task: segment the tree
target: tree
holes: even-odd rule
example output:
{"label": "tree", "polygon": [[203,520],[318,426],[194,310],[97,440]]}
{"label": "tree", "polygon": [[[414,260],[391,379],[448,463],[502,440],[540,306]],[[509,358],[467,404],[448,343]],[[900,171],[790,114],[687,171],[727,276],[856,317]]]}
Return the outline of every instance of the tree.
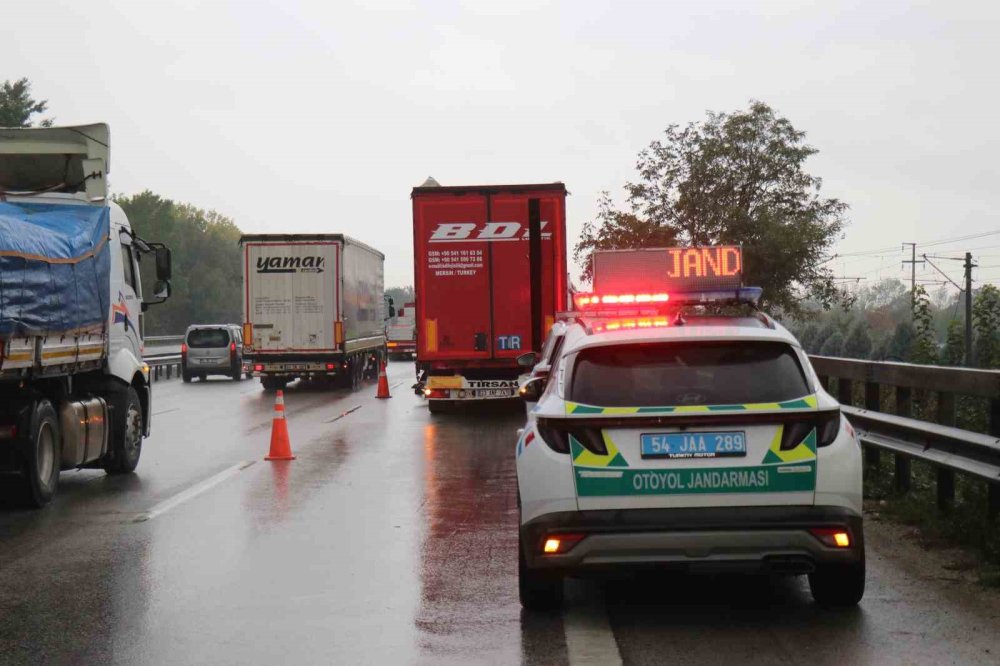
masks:
{"label": "tree", "polygon": [[652,220],[641,218],[634,214],[616,210],[609,193],[605,191],[601,193],[598,203],[597,219],[586,222],[581,233],[581,239],[574,249],[574,259],[583,266],[582,280],[589,281],[593,278],[591,257],[594,250],[601,250],[627,248],[666,247],[675,245],[678,241],[677,232],[671,227],[659,224]]}
{"label": "tree", "polygon": [[973,320],[975,331],[975,339],[974,346],[976,365],[981,368],[1000,368],[1000,290],[990,284],[986,284],[980,290],[975,299],[973,306]]}
{"label": "tree", "polygon": [[805,136],[763,102],[753,101],[748,110],[729,113],[710,113],[703,122],[668,126],[662,139],[656,140],[638,155],[636,182],[626,183],[630,212],[616,211],[607,194],[601,196],[597,218],[586,226],[575,248],[575,259],[585,266],[584,279],[589,278],[589,256],[594,249],[640,247],[679,243],[692,245],[737,244],[743,246],[745,283],[763,286],[765,303],[796,313],[805,292],[810,294],[827,309],[844,295],[833,283],[831,272],[821,264],[843,229],[847,207],[841,200],[820,197],[821,179],[804,172],[804,162],[818,151],[804,143]]}
{"label": "tree", "polygon": [[[31,95],[31,83],[26,77],[15,81],[5,81],[0,88],[0,127],[9,127],[24,128],[32,126],[32,116],[43,113],[47,110],[47,100],[36,101]],[[51,126],[54,121],[50,118],[40,120],[39,125],[46,127]]]}
{"label": "tree", "polygon": [[849,358],[866,359],[870,358],[872,350],[872,340],[868,328],[869,328],[864,320],[858,320],[852,326],[844,342],[843,355]]}
{"label": "tree", "polygon": [[837,331],[837,327],[831,322],[826,322],[824,325],[820,326],[812,341],[810,348],[807,350],[811,353],[819,353],[826,341]]}
{"label": "tree", "polygon": [[888,346],[884,355],[884,360],[893,361],[906,361],[910,360],[916,332],[912,323],[903,321],[897,324],[892,336],[889,340]]}
{"label": "tree", "polygon": [[953,319],[948,323],[946,341],[941,360],[945,365],[954,366],[963,366],[965,357],[965,347],[964,328],[962,322],[957,319]]}
{"label": "tree", "polygon": [[935,364],[937,360],[937,350],[933,318],[930,306],[930,300],[925,288],[921,285],[916,285],[913,294],[913,321],[915,333],[911,350],[910,360],[916,363],[927,364]]}
{"label": "tree", "polygon": [[819,351],[819,355],[838,357],[843,354],[844,340],[843,334],[839,330],[834,332],[826,340]]}
{"label": "tree", "polygon": [[814,322],[810,322],[805,326],[797,336],[799,342],[803,349],[810,351],[813,347],[814,340],[819,332],[819,326]]}

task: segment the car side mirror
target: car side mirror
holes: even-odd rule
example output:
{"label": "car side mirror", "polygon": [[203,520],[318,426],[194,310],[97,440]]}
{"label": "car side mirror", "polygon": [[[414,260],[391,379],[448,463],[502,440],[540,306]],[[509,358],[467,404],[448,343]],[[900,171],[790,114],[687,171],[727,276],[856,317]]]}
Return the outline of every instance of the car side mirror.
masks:
{"label": "car side mirror", "polygon": [[536,364],[538,356],[536,352],[527,352],[517,357],[516,361],[519,366],[524,367],[532,367]]}
{"label": "car side mirror", "polygon": [[170,280],[172,276],[171,259],[171,252],[169,248],[165,247],[155,247],[155,256],[156,276],[159,281],[166,282]]}
{"label": "car side mirror", "polygon": [[547,377],[539,377],[537,378],[532,378],[519,389],[519,395],[525,403],[535,403],[539,401],[547,385]]}

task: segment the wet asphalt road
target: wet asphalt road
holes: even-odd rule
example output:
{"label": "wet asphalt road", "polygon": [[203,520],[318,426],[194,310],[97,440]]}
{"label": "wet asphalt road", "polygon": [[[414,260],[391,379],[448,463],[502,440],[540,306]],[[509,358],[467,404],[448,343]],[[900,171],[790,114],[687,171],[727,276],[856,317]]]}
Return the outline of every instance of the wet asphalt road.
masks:
{"label": "wet asphalt road", "polygon": [[869,589],[860,608],[846,612],[821,611],[812,604],[804,579],[664,578],[611,582],[569,581],[569,607],[560,615],[523,614],[517,602],[514,431],[522,422],[519,406],[432,417],[410,390],[412,365],[390,365],[391,400],[377,401],[371,384],[357,393],[292,386],[285,396],[295,462],[265,463],[274,400],[255,381],[161,382],[155,386],[153,436],[146,442],[137,474],[114,478],[89,470],[63,473],[58,499],[43,511],[22,510],[0,497],[0,663],[252,664],[344,663],[538,663],[712,664],[997,663],[1000,656],[1000,621],[993,606],[970,601],[942,582],[881,553],[878,534],[869,535]]}

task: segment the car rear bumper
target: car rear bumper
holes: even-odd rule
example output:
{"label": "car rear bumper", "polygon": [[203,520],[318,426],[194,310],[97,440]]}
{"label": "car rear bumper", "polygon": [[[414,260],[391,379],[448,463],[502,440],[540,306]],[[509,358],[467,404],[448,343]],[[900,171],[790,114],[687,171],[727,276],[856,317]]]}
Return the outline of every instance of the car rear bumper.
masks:
{"label": "car rear bumper", "polygon": [[[530,568],[548,569],[576,575],[645,568],[711,572],[728,571],[792,574],[810,573],[820,564],[850,564],[862,561],[864,550],[863,522],[861,516],[840,507],[712,507],[701,509],[650,509],[566,512],[544,515],[521,527],[526,560]],[[546,537],[559,533],[586,534],[584,538],[565,554],[545,555],[540,552]],[[847,548],[828,547],[808,530],[817,527],[845,528],[851,536],[851,546]]]}

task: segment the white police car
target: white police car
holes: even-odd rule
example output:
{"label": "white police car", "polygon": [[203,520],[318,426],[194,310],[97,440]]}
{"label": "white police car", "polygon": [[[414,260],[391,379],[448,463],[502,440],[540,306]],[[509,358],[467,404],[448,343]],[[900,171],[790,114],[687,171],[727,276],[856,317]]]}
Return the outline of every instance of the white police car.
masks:
{"label": "white police car", "polygon": [[[524,388],[525,398],[538,400],[516,446],[520,520],[520,599],[526,608],[546,608],[562,603],[562,577],[629,568],[674,568],[684,571],[741,571],[808,576],[816,602],[830,606],[854,605],[861,599],[866,581],[862,513],[862,459],[859,441],[833,398],[824,390],[800,345],[786,329],[753,308],[761,290],[738,288],[715,292],[586,294],[577,298],[578,311],[562,317],[569,329],[552,375],[531,380]],[[747,312],[725,316],[696,313],[702,305],[742,307]]]}

